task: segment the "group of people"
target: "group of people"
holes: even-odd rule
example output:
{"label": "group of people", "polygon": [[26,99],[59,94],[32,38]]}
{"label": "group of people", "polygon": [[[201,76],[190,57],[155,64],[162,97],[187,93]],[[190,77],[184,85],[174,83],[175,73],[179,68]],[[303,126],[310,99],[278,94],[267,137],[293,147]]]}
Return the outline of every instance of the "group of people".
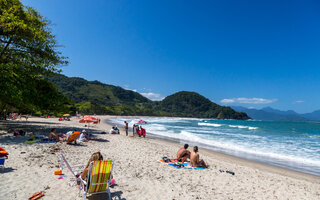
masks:
{"label": "group of people", "polygon": [[180,162],[185,162],[189,159],[192,167],[197,167],[208,168],[209,165],[203,160],[201,159],[200,158],[198,151],[198,147],[196,146],[194,146],[193,150],[195,151],[191,152],[188,149],[189,145],[187,144],[185,144],[184,147],[180,148],[177,153],[177,160]]}
{"label": "group of people", "polygon": [[72,143],[77,144],[77,140],[81,142],[88,142],[89,140],[89,136],[85,130],[81,130],[83,131],[81,133],[76,130],[67,132],[66,134],[58,133],[56,133],[56,128],[53,128],[49,134],[48,139],[50,140],[54,140],[58,142],[63,141],[68,141],[66,142],[70,144]]}
{"label": "group of people", "polygon": [[144,138],[146,135],[146,130],[141,126],[134,124],[133,127],[133,136],[134,136],[138,135],[139,137],[143,136]]}
{"label": "group of people", "polygon": [[[141,126],[134,124],[133,123],[133,128],[132,126],[133,130],[132,128],[133,136],[134,136],[138,135],[139,137],[143,136],[144,138],[146,135],[146,130]],[[124,121],[125,126],[126,136],[128,136],[128,128],[129,130],[128,122],[126,121]]]}
{"label": "group of people", "polygon": [[20,113],[21,114],[15,113],[9,113],[8,118],[9,119],[14,120],[19,118],[19,120],[22,120],[22,118],[26,118],[24,119],[28,120],[28,116],[25,116]]}
{"label": "group of people", "polygon": [[120,134],[120,131],[117,126],[114,126],[110,129],[109,134]]}

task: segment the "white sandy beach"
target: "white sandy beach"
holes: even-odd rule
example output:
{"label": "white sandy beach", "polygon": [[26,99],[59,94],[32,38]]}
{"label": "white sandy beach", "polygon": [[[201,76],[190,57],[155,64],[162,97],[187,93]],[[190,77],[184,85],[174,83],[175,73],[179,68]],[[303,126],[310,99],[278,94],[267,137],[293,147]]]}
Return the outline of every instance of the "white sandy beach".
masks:
{"label": "white sandy beach", "polygon": [[[212,166],[207,170],[199,170],[176,169],[159,162],[162,157],[166,156],[174,158],[178,149],[181,145],[157,139],[132,137],[131,129],[127,138],[122,130],[120,135],[98,134],[103,131],[108,132],[110,125],[103,123],[104,120],[113,116],[101,116],[101,124],[96,125],[88,131],[93,133],[95,139],[81,145],[68,145],[64,143],[48,144],[26,144],[22,143],[31,135],[16,138],[12,140],[7,132],[9,128],[17,130],[23,129],[34,134],[48,134],[51,128],[57,128],[57,132],[65,133],[76,128],[82,130],[85,124],[79,124],[78,120],[74,118],[70,121],[58,122],[57,118],[31,118],[27,121],[0,121],[0,146],[6,149],[9,153],[9,158],[5,164],[5,168],[0,174],[0,199],[6,200],[17,199],[26,199],[34,193],[42,190],[46,186],[50,187],[41,199],[83,199],[78,194],[78,188],[70,185],[71,174],[65,167],[63,172],[67,177],[61,180],[53,174],[60,164],[59,154],[61,150],[71,165],[86,164],[92,153],[100,151],[105,159],[112,159],[114,163],[114,175],[117,185],[111,189],[112,199],[126,199],[130,200],[157,199],[173,200],[188,199],[292,199],[320,200],[320,177],[257,163],[213,152],[200,149],[200,156]],[[88,199],[108,199],[106,194],[88,196]],[[235,171],[235,176],[225,173],[220,173],[219,169]]]}

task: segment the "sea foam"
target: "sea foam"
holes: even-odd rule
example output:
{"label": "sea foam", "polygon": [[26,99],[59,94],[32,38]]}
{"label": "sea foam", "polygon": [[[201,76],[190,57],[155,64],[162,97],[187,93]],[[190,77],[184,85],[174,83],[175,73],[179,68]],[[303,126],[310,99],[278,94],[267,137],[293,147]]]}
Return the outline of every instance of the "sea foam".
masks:
{"label": "sea foam", "polygon": [[206,123],[198,123],[199,126],[206,126],[219,127],[223,125],[221,124],[207,123]]}
{"label": "sea foam", "polygon": [[[186,142],[190,144],[241,157],[301,171],[310,173],[320,175],[320,135],[318,131],[320,128],[320,124],[305,123],[304,126],[290,122],[276,122],[254,121],[221,120],[178,118],[142,118],[149,123],[142,126],[147,129],[147,135],[175,140],[175,141]],[[113,119],[112,122],[122,124],[124,120],[129,121],[132,125],[141,119]],[[294,127],[295,133],[291,132]]]}

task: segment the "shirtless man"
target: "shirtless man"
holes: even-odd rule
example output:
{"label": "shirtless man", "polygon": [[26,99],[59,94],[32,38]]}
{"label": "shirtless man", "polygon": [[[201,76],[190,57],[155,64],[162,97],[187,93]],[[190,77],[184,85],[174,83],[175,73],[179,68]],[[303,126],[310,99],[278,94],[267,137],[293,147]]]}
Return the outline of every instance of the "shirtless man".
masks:
{"label": "shirtless man", "polygon": [[198,148],[196,145],[194,148],[194,152],[191,153],[190,159],[190,163],[192,166],[193,167],[197,167],[208,168],[209,165],[201,159],[201,160],[199,159]]}
{"label": "shirtless man", "polygon": [[57,134],[56,132],[56,128],[53,128],[50,133],[48,137],[49,140],[53,140],[53,139],[59,142],[59,137],[60,137],[64,134]]}
{"label": "shirtless man", "polygon": [[180,148],[177,153],[177,160],[180,162],[184,162],[189,158],[190,160],[190,151],[186,149],[190,146],[187,144],[185,144],[184,147]]}
{"label": "shirtless man", "polygon": [[128,136],[128,123],[125,121],[124,120],[125,126],[126,136]]}

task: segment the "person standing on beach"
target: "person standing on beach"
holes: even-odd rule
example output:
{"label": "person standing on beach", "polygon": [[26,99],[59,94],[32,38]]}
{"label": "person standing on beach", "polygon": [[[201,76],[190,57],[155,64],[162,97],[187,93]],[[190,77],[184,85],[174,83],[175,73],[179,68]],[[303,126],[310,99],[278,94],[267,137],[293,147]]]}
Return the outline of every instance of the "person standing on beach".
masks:
{"label": "person standing on beach", "polygon": [[203,160],[201,158],[201,160],[199,159],[198,148],[196,145],[194,148],[194,152],[191,153],[190,159],[190,163],[192,167],[197,167],[208,168],[208,164]]}
{"label": "person standing on beach", "polygon": [[128,136],[128,123],[125,121],[124,120],[125,126],[126,136]]}
{"label": "person standing on beach", "polygon": [[133,126],[133,136],[135,136],[137,132],[137,128],[135,124]]}
{"label": "person standing on beach", "polygon": [[185,144],[184,147],[180,148],[177,153],[177,160],[180,162],[184,162],[188,159],[190,159],[190,152],[191,151],[187,150],[189,146],[188,144]]}

